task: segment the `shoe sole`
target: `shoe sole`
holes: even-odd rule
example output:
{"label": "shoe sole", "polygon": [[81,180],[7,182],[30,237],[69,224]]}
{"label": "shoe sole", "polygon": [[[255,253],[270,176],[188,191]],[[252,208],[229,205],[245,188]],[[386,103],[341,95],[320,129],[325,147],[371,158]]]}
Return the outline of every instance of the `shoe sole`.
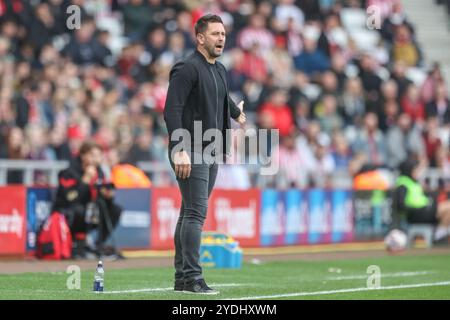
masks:
{"label": "shoe sole", "polygon": [[218,291],[208,292],[196,292],[184,290],[182,292],[186,294],[201,295],[217,295],[221,292]]}

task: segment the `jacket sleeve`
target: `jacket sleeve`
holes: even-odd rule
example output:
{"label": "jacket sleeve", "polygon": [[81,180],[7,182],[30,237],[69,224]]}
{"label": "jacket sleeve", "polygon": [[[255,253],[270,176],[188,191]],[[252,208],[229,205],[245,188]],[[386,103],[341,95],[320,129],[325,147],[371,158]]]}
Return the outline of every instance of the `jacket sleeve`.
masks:
{"label": "jacket sleeve", "polygon": [[61,209],[67,208],[79,203],[85,204],[84,203],[90,200],[90,186],[84,183],[72,174],[71,174],[69,170],[64,170],[58,174],[58,185],[55,202],[54,206],[56,210]]}
{"label": "jacket sleeve", "polygon": [[239,108],[236,105],[232,99],[231,99],[228,94],[229,103],[230,107],[230,115],[233,119],[237,119],[239,116],[241,112]]}
{"label": "jacket sleeve", "polygon": [[[166,101],[164,109],[164,116],[169,136],[169,140],[175,130],[183,128],[182,119],[183,112],[192,89],[195,85],[197,81],[197,71],[193,65],[181,61],[174,65],[170,73],[169,87],[168,89]],[[173,146],[176,142],[169,141],[169,145]]]}

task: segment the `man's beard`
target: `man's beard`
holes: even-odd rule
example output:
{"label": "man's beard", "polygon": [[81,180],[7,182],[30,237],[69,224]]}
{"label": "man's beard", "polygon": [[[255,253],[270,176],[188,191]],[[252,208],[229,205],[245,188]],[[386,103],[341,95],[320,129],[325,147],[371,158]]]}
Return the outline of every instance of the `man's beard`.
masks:
{"label": "man's beard", "polygon": [[215,50],[215,45],[210,46],[212,47],[206,46],[205,47],[207,51],[210,56],[210,57],[215,58],[219,57],[223,54],[221,53],[216,53]]}

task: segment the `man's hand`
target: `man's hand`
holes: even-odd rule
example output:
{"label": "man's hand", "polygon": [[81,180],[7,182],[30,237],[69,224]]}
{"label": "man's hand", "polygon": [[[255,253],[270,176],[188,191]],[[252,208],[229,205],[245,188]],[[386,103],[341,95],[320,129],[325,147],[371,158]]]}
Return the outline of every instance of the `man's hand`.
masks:
{"label": "man's hand", "polygon": [[97,173],[97,169],[95,166],[91,165],[90,165],[85,168],[84,173],[82,177],[82,181],[87,184],[90,184],[91,180],[95,177]]}
{"label": "man's hand", "polygon": [[189,156],[186,151],[175,152],[173,161],[175,166],[175,172],[176,176],[182,179],[188,178],[190,176],[191,168],[191,162]]}
{"label": "man's hand", "polygon": [[103,187],[99,189],[101,190],[100,191],[104,198],[105,197],[107,199],[112,199],[114,196],[114,190]]}
{"label": "man's hand", "polygon": [[242,100],[237,106],[240,110],[241,112],[239,116],[236,120],[240,125],[243,125],[246,121],[246,116],[244,112],[243,111],[244,101]]}

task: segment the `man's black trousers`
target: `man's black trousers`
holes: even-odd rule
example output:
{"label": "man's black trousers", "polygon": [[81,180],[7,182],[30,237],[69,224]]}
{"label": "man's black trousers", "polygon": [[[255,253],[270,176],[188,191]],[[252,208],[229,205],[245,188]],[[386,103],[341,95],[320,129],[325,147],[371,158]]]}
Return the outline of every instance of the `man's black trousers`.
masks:
{"label": "man's black trousers", "polygon": [[[185,179],[176,178],[177,180],[182,197],[182,203],[179,218],[177,223],[174,237],[175,247],[175,259],[174,263],[175,269],[175,280],[188,282],[203,278],[202,273],[202,269],[199,263],[200,257],[201,231],[205,221],[207,212],[208,200],[214,185],[217,176],[218,164],[207,164],[203,160],[201,164],[194,164],[193,154],[191,154],[191,169],[190,176]],[[174,169],[174,165],[170,156],[169,150],[169,157],[172,168]]]}

